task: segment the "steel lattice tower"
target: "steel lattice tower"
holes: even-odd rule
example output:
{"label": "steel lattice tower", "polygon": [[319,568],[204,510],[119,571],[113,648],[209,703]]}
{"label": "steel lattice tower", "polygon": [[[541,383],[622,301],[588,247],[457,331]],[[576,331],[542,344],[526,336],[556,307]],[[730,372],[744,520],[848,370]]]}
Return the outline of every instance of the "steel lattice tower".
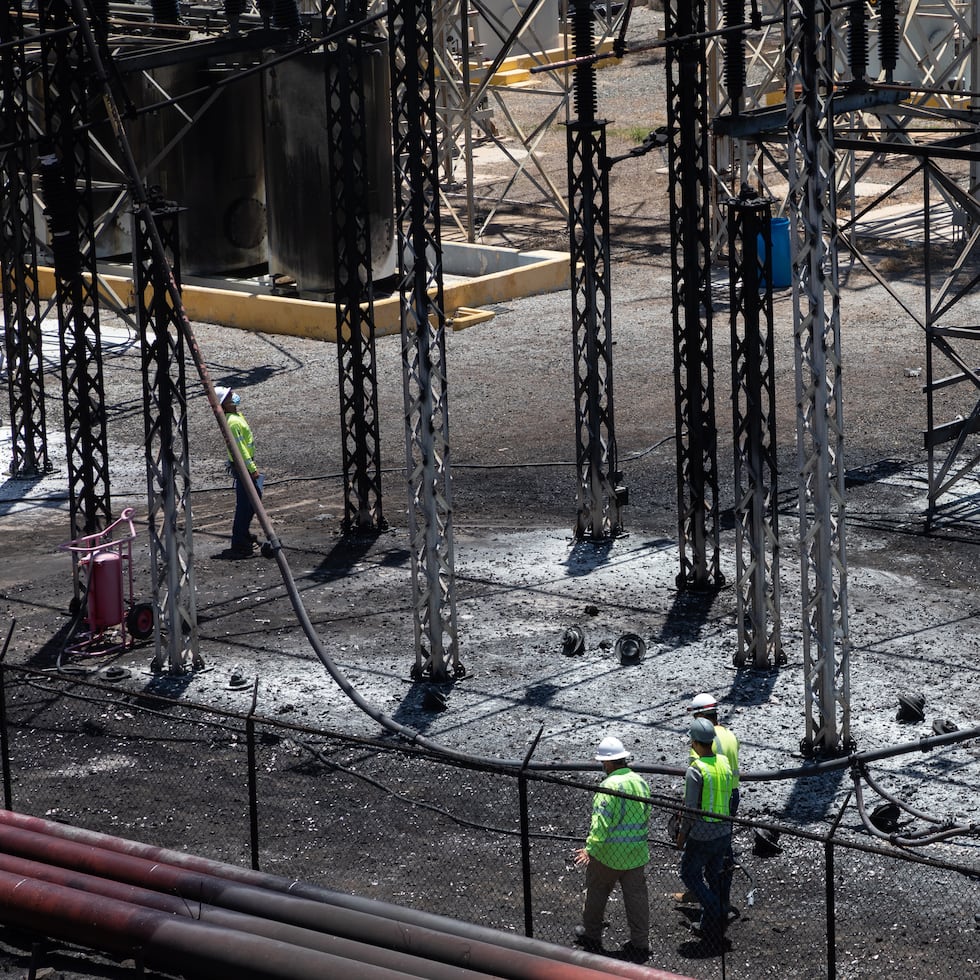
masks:
{"label": "steel lattice tower", "polygon": [[[330,62],[326,67],[327,124],[330,135],[330,184],[333,203],[337,342],[345,497],[345,532],[376,532],[383,529],[380,453],[371,246],[368,207],[367,147],[368,141],[365,96],[364,59],[371,56],[372,48],[358,32],[329,47]],[[342,22],[334,21],[335,29],[366,17],[366,5],[362,0],[340,14]]]}
{"label": "steel lattice tower", "polygon": [[[32,170],[29,149],[31,143],[28,88],[29,72],[22,43],[0,47],[0,262],[10,414],[12,457],[10,473],[15,476],[37,475],[49,470],[43,372],[41,319],[37,280],[37,253],[33,201]],[[23,38],[25,24],[20,0],[0,9],[0,36],[6,39]]]}
{"label": "steel lattice tower", "polygon": [[[608,172],[604,165],[606,158],[606,121],[596,119],[595,65],[586,59],[575,66],[573,85],[577,119],[568,122],[566,133],[569,192],[569,229],[572,309],[578,512],[575,537],[601,539],[622,531],[621,503],[625,498],[618,467],[614,423],[612,359],[612,327],[609,244]],[[593,11],[588,0],[576,0],[572,11],[576,58],[588,59],[594,49],[592,29]]]}
{"label": "steel lattice tower", "polygon": [[[178,313],[170,300],[168,285],[171,272],[179,285],[179,211],[171,206],[159,205],[150,212],[171,266],[162,268],[155,258],[155,251],[145,216],[136,213],[133,223],[133,253],[134,279],[140,337],[148,495],[148,526],[150,535],[152,583],[156,604],[153,671],[162,672],[167,664],[172,674],[184,673],[189,665],[199,669],[205,665],[199,654],[192,537],[190,458],[188,439],[184,341]],[[166,638],[167,656],[163,650],[163,634]]]}
{"label": "steel lattice tower", "polygon": [[[728,225],[730,316],[731,320],[736,541],[736,572],[739,647],[734,656],[734,665],[760,668],[786,663],[781,644],[778,511],[777,506],[778,471],[776,457],[774,357],[772,287],[771,205],[769,201],[744,195],[729,203]],[[760,235],[765,248],[762,257],[759,252]]]}
{"label": "steel lattice tower", "polygon": [[407,474],[409,485],[409,527],[412,545],[416,654],[413,677],[441,681],[464,672],[459,659],[455,603],[453,537],[448,427],[448,399],[445,354],[445,321],[438,179],[439,158],[432,4],[406,0],[388,5],[396,195],[396,223],[398,235]]}
{"label": "steel lattice tower", "polygon": [[84,39],[65,0],[46,0],[38,5],[46,145],[40,155],[41,182],[50,225],[57,291],[72,539],[92,533],[111,523],[108,459],[90,170],[87,134],[87,68]]}
{"label": "steel lattice tower", "polygon": [[676,581],[680,589],[710,589],[723,585],[719,556],[717,444],[714,398],[710,256],[709,142],[705,22],[704,4],[670,0],[665,5],[666,37],[679,39],[666,48],[668,131],[668,155],[671,173],[670,200],[676,407],[678,504],[680,568]]}
{"label": "steel lattice tower", "polygon": [[802,570],[805,715],[804,751],[832,754],[850,746],[849,646],[845,557],[843,427],[833,111],[834,74],[831,4],[810,0],[791,0],[786,7],[786,92],[790,186],[790,224],[793,259],[794,323],[797,399],[800,542]]}

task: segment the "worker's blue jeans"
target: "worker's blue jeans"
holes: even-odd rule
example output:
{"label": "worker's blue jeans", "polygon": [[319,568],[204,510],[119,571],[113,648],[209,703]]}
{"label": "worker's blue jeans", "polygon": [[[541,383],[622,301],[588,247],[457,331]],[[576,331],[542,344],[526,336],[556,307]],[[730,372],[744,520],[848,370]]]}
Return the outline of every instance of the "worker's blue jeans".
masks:
{"label": "worker's blue jeans", "polygon": [[696,840],[689,837],[685,841],[680,870],[681,878],[688,890],[695,894],[702,908],[701,928],[706,933],[720,935],[727,916],[727,908],[723,908],[723,868],[726,854],[731,846],[731,830],[722,836],[711,840]]}
{"label": "worker's blue jeans", "polygon": [[[235,481],[236,503],[232,532],[232,548],[239,549],[250,549],[252,545],[250,534],[250,526],[255,512],[247,487],[241,485],[241,481],[236,477]],[[259,476],[257,480],[253,481],[259,496],[261,499],[264,480],[264,476]]]}

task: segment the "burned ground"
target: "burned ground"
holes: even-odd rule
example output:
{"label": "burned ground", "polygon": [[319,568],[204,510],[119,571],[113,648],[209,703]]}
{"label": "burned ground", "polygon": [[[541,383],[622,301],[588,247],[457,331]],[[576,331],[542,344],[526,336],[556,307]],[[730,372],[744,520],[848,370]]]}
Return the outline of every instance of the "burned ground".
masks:
{"label": "burned ground", "polygon": [[[425,710],[425,686],[410,679],[415,657],[399,338],[381,338],[377,349],[385,532],[360,545],[344,539],[336,351],[328,344],[193,325],[212,377],[240,389],[267,479],[265,504],[321,644],[361,695],[383,714],[454,750],[485,758],[521,759],[540,730],[535,762],[585,762],[602,734],[618,733],[643,765],[682,766],[685,756],[685,702],[698,689],[715,692],[743,745],[743,768],[757,774],[803,765],[804,698],[792,299],[789,289],[774,296],[782,634],[787,663],[779,669],[736,671],[731,660],[737,648],[727,285],[717,284],[714,325],[722,565],[728,584],[709,596],[678,593],[677,496],[670,261],[663,162],[643,157],[614,167],[611,185],[615,421],[619,458],[630,493],[623,535],[601,547],[575,542],[575,446],[569,294],[558,293],[501,303],[490,322],[447,336],[457,622],[465,677],[446,688],[447,711]],[[851,733],[859,752],[917,741],[944,719],[965,730],[977,724],[980,599],[976,591],[980,529],[980,488],[974,475],[961,483],[934,524],[927,526],[923,331],[861,266],[844,262],[841,295]],[[68,667],[98,681],[109,664],[126,668],[123,699],[151,692],[243,714],[253,692],[229,683],[233,672],[258,683],[258,713],[272,719],[374,739],[382,728],[339,690],[299,629],[275,563],[228,558],[232,497],[224,470],[224,449],[203,395],[195,386],[189,405],[197,601],[204,670],[180,678],[150,674],[151,649],[143,645],[111,659],[66,655],[72,564],[58,546],[68,538],[63,450],[43,481],[7,480],[0,512],[5,558],[0,573],[0,617],[14,626],[6,661],[52,672]],[[496,833],[463,832],[454,816],[497,827],[480,776],[450,777],[382,753],[318,757],[296,739],[267,744],[268,870],[515,929],[514,900],[486,884],[504,846]],[[78,772],[94,787],[95,757],[130,759],[195,793],[189,798],[125,767],[127,793],[106,791],[101,830],[234,861],[246,860],[238,799],[214,806],[200,780],[240,762],[242,744],[162,720],[153,737],[134,737],[125,709],[88,708],[31,687],[17,693],[14,801],[26,811],[69,820],[76,801],[64,797],[63,770]],[[929,882],[924,904],[906,867],[851,853],[839,869],[841,923],[839,976],[876,977],[895,968],[917,978],[962,975],[975,944],[976,882]],[[813,913],[821,849],[803,844],[760,867],[756,903],[735,927],[729,976],[825,976],[821,913]],[[105,369],[113,502],[137,507],[136,595],[149,591],[139,355],[126,324],[106,316]],[[881,761],[873,770],[888,788],[924,813],[976,824],[979,750],[975,741]],[[842,832],[865,841],[846,771],[833,777],[747,782],[742,814],[820,833],[840,817]],[[584,831],[588,802],[582,794],[541,801],[539,903],[554,920],[548,937],[563,943],[576,919],[581,883],[566,865],[567,840]],[[682,914],[665,898],[676,886],[676,857],[659,838],[652,869],[658,963],[698,977],[719,976],[719,962],[691,958]],[[629,144],[629,129],[662,124],[663,101],[638,118],[630,95],[664,68],[649,54],[600,72],[600,107],[615,123],[612,153]],[[564,247],[568,238],[559,217],[515,204],[501,209],[488,237],[508,245]],[[880,256],[910,298],[922,289],[921,267],[908,247],[885,241]],[[624,668],[613,651],[624,632],[638,633],[647,645],[643,663]],[[897,719],[897,694],[922,692],[926,717],[918,724]],[[564,135],[560,127],[539,150],[557,175],[565,171]],[[928,853],[976,865],[976,837]],[[107,964],[58,963],[60,977],[112,975]],[[584,631],[584,653],[565,657],[562,636],[572,624]],[[393,787],[451,814],[438,817],[395,799]],[[384,790],[344,774],[336,763],[366,767]],[[0,965],[15,976],[25,964],[7,945]],[[677,777],[652,775],[655,792],[676,793]],[[948,409],[951,417],[974,409],[976,390]],[[961,303],[961,322],[978,323],[975,299]],[[448,853],[464,881],[442,880]],[[943,973],[943,942],[960,955]],[[60,725],[75,737],[48,738]],[[60,384],[52,363],[48,391]],[[420,888],[418,866],[432,871]]]}

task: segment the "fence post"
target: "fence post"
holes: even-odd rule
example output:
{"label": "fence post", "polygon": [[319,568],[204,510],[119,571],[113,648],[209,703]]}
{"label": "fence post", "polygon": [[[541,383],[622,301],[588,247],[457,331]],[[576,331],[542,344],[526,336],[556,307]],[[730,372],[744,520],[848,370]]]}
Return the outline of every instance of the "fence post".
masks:
{"label": "fence post", "polygon": [[836,980],[836,922],[835,899],[835,859],[833,839],[853,794],[853,785],[844,800],[831,826],[824,842],[825,858],[825,897],[827,932],[827,971],[828,980]]}
{"label": "fence post", "polygon": [[520,819],[522,871],[525,929],[525,935],[533,939],[533,906],[531,890],[531,877],[528,804],[526,771],[543,731],[542,725],[525,755],[518,778]]}
{"label": "fence post", "polygon": [[246,721],[246,729],[248,772],[249,819],[250,829],[251,866],[253,870],[259,871],[259,842],[258,819],[257,784],[257,767],[254,718],[257,702],[258,677],[254,679],[252,703]]}
{"label": "fence post", "polygon": [[827,950],[828,980],[836,980],[836,942],[835,917],[834,853],[834,847],[832,839],[827,839],[824,844],[825,854],[825,872],[827,939]]}
{"label": "fence post", "polygon": [[12,791],[6,711],[5,682],[5,659],[16,622],[15,618],[11,623],[0,656],[0,764],[2,771],[4,807],[7,811],[12,809]]}

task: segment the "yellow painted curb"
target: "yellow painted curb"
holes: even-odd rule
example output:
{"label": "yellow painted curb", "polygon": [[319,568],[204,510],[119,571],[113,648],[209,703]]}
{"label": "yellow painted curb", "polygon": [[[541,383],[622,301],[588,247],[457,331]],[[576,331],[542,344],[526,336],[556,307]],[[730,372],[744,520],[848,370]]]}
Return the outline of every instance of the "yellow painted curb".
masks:
{"label": "yellow painted curb", "polygon": [[[291,297],[189,285],[180,290],[185,312],[191,322],[207,322],[236,329],[336,342],[336,308],[334,304]],[[563,252],[543,251],[518,255],[515,250],[489,250],[470,245],[473,264],[487,264],[481,253],[518,263],[496,271],[444,283],[444,308],[448,319],[457,320],[460,311],[468,311],[456,329],[489,319],[493,314],[474,319],[472,313],[482,307],[521,297],[566,289],[570,286],[569,255]],[[124,276],[99,274],[100,296],[113,305],[121,304],[132,310],[135,306],[132,279]],[[376,336],[382,336],[400,333],[400,300],[397,294],[374,302]],[[52,297],[55,291],[53,269],[38,266],[38,288],[41,296]],[[468,247],[455,245],[457,251]]]}

